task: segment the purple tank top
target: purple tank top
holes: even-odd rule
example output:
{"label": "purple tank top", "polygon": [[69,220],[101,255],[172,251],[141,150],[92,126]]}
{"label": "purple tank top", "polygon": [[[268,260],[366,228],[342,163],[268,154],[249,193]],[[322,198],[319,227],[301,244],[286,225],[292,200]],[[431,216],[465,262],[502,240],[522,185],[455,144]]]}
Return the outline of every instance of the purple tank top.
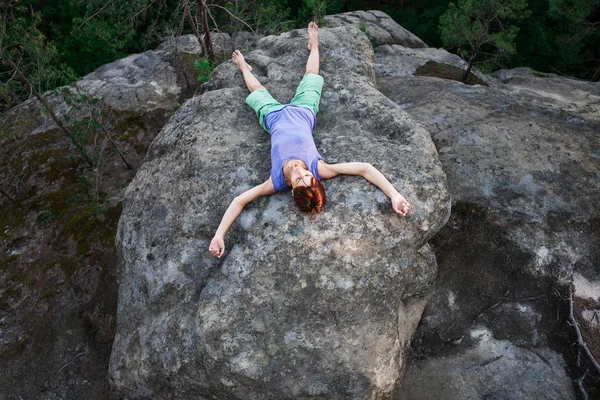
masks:
{"label": "purple tank top", "polygon": [[272,164],[271,173],[272,182],[276,192],[289,188],[285,181],[282,168],[284,162],[293,159],[302,160],[307,166],[310,172],[319,180],[321,179],[318,173],[318,162],[322,157],[317,150],[312,134],[316,124],[316,117],[310,108],[302,106],[287,105],[283,108],[272,112],[265,116],[265,125],[271,134],[271,160]]}

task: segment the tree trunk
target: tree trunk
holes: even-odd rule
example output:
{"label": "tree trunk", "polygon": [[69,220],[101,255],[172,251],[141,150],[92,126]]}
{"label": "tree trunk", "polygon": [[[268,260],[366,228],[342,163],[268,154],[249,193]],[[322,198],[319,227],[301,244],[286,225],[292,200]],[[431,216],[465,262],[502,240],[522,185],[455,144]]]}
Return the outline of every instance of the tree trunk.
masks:
{"label": "tree trunk", "polygon": [[592,82],[598,82],[600,78],[600,67],[599,67],[594,74],[591,79]]}
{"label": "tree trunk", "polygon": [[192,17],[187,0],[183,0],[182,2],[184,10],[184,14],[187,20],[197,39],[200,46],[203,46],[203,39],[201,35],[197,29],[195,22]]}
{"label": "tree trunk", "polygon": [[[467,63],[467,69],[463,71],[462,80],[463,83],[466,83],[467,80],[470,72],[474,64],[476,57],[478,53],[478,49],[476,50],[470,58]],[[464,56],[463,59],[464,61]]]}
{"label": "tree trunk", "polygon": [[466,82],[473,65],[473,61],[469,61],[466,69],[463,71],[462,80],[463,83],[467,83]]}
{"label": "tree trunk", "polygon": [[210,37],[210,31],[209,27],[206,7],[205,0],[196,0],[196,1],[198,7],[198,11],[204,35],[204,45],[206,53],[210,60],[214,63],[215,61],[215,57],[212,48]]}
{"label": "tree trunk", "polygon": [[118,147],[116,143],[111,136],[109,132],[105,129],[104,125],[101,124],[101,127],[105,135],[114,147],[121,159],[128,169],[133,169],[133,168],[128,162]]}

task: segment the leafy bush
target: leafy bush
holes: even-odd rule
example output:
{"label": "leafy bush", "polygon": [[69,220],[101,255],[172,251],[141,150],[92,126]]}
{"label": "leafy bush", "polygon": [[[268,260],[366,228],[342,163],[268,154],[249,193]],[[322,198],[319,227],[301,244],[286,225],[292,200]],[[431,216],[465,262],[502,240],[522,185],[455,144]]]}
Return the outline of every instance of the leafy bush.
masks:
{"label": "leafy bush", "polygon": [[208,7],[214,9],[215,18],[217,22],[218,28],[224,31],[235,31],[251,29],[255,31],[263,28],[267,28],[275,32],[281,32],[289,30],[293,27],[293,21],[289,21],[290,9],[287,5],[287,1],[275,0],[230,0],[225,3],[224,7]]}
{"label": "leafy bush", "polygon": [[298,20],[300,27],[306,26],[310,21],[314,21],[320,26],[326,26],[324,16],[334,14],[341,12],[344,5],[342,1],[338,0],[303,0],[302,5],[299,9],[298,14]]}
{"label": "leafy bush", "polygon": [[[75,74],[72,69],[65,65],[53,43],[47,40],[46,36],[39,30],[41,22],[41,13],[31,13],[28,7],[20,6],[12,6],[5,3],[0,3],[0,11],[5,17],[0,16],[0,111],[7,109],[27,99],[31,94],[31,90],[21,77],[25,76],[38,91],[42,92],[67,83],[75,79]],[[15,68],[19,70],[20,74],[16,72]]]}
{"label": "leafy bush", "polygon": [[198,73],[198,82],[203,83],[207,82],[210,78],[210,76],[215,67],[214,63],[207,57],[203,57],[195,61],[195,67]]}
{"label": "leafy bush", "polygon": [[53,213],[49,210],[42,210],[39,215],[38,219],[41,224],[48,224],[54,221],[56,217],[54,213]]}
{"label": "leafy bush", "polygon": [[440,18],[439,30],[445,48],[455,50],[465,61],[467,65],[463,75],[465,81],[474,63],[479,62],[488,70],[516,54],[515,39],[519,30],[517,26],[510,24],[510,22],[527,18],[530,14],[525,0],[511,0],[506,2],[483,0],[458,0],[457,4],[450,3],[448,9]]}

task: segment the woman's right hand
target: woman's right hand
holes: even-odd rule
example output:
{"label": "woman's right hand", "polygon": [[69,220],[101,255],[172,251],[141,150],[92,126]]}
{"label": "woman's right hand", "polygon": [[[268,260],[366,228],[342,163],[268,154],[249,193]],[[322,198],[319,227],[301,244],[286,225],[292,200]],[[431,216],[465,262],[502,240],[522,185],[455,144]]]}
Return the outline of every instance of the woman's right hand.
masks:
{"label": "woman's right hand", "polygon": [[214,256],[218,258],[219,258],[223,255],[225,246],[224,247],[224,242],[223,237],[216,235],[215,235],[210,244],[209,248],[209,252]]}

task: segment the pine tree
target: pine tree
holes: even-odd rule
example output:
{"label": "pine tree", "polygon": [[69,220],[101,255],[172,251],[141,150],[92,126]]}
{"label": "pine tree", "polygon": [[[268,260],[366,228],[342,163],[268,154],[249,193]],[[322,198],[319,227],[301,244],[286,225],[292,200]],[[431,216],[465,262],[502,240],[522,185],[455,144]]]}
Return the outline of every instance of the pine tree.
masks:
{"label": "pine tree", "polygon": [[489,66],[516,53],[516,48],[514,42],[519,29],[515,25],[510,25],[508,21],[514,21],[529,17],[526,0],[459,0],[457,5],[450,3],[448,9],[440,18],[439,29],[444,47],[450,50],[455,50],[466,62],[467,66],[463,73],[463,82],[466,80],[475,62],[484,62]]}

